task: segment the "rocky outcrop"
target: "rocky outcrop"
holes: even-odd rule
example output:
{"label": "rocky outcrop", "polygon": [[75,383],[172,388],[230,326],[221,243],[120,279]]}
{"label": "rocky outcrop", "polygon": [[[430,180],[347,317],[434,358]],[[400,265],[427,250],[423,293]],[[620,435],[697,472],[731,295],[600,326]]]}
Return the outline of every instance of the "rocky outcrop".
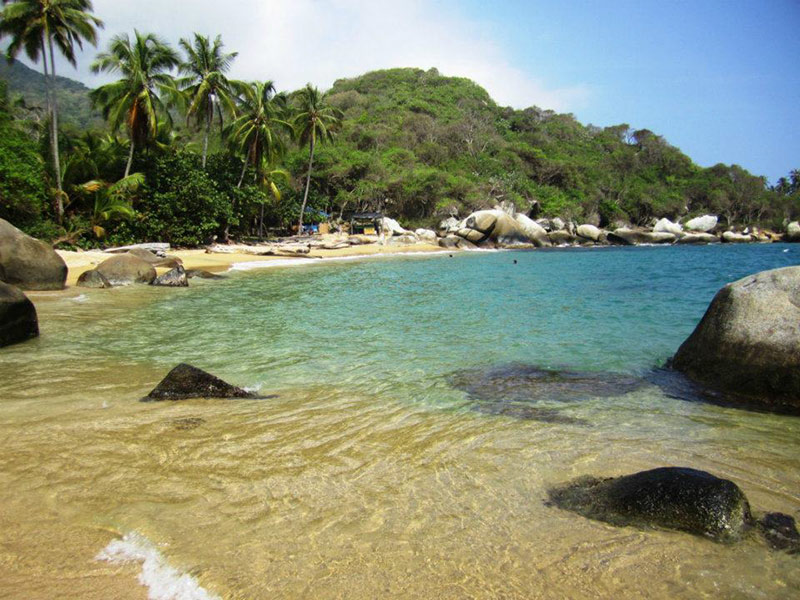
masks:
{"label": "rocky outcrop", "polygon": [[687,231],[700,232],[710,232],[718,225],[718,217],[714,215],[703,215],[692,219],[685,223],[685,228]]}
{"label": "rocky outcrop", "polygon": [[141,283],[150,284],[156,277],[156,272],[155,267],[146,261],[131,254],[126,253],[113,256],[106,260],[96,267],[96,270],[108,280],[108,282],[115,286],[128,285],[135,283]]}
{"label": "rocky outcrop", "polygon": [[795,243],[800,242],[800,222],[795,221],[789,223],[786,228],[785,242],[786,241]]}
{"label": "rocky outcrop", "polygon": [[37,314],[34,306],[21,290],[0,281],[0,347],[18,343],[39,335]]}
{"label": "rocky outcrop", "polygon": [[532,241],[521,228],[517,221],[502,210],[485,210],[473,213],[466,219],[464,228],[458,231],[458,235],[473,243],[478,244],[491,241],[501,246],[510,246],[533,243]]}
{"label": "rocky outcrop", "polygon": [[437,230],[440,236],[444,237],[448,234],[456,232],[458,229],[462,228],[462,224],[454,217],[449,217],[440,222]]}
{"label": "rocky outcrop", "polygon": [[557,246],[573,244],[576,240],[575,236],[570,233],[566,230],[559,230],[557,231],[552,231],[548,233],[548,237],[552,244]]}
{"label": "rocky outcrop", "polygon": [[673,222],[666,218],[662,218],[655,223],[653,227],[653,231],[656,232],[670,233],[676,236],[679,236],[683,234],[683,229],[681,225]]}
{"label": "rocky outcrop", "polygon": [[703,244],[717,243],[720,241],[718,237],[712,234],[706,233],[693,233],[691,234],[687,234],[677,239],[676,244],[694,245]]}
{"label": "rocky outcrop", "polygon": [[599,228],[593,225],[589,224],[583,224],[578,226],[576,232],[579,237],[591,240],[596,242],[600,240],[603,233]]}
{"label": "rocky outcrop", "polygon": [[453,235],[449,235],[438,240],[438,245],[443,248],[450,249],[454,249],[458,247],[458,243],[461,238],[457,236]]}
{"label": "rocky outcrop", "polygon": [[625,245],[656,244],[661,244],[672,243],[676,241],[676,235],[664,232],[652,232],[643,230],[623,228],[619,228],[608,234],[608,241],[613,243]]}
{"label": "rocky outcrop", "polygon": [[0,280],[24,290],[57,290],[64,289],[68,270],[65,262],[50,246],[26,234],[1,218],[0,220]]}
{"label": "rocky outcrop", "polygon": [[150,285],[168,287],[188,287],[189,284],[186,272],[183,266],[180,265],[155,278]]}
{"label": "rocky outcrop", "polygon": [[577,513],[585,517],[618,526],[657,527],[682,531],[710,538],[718,542],[734,542],[740,540],[752,523],[749,504],[745,496],[735,483],[696,469],[675,467],[665,467],[616,478],[603,479],[584,477],[548,491],[550,502],[557,507]]}
{"label": "rocky outcrop", "polygon": [[551,244],[546,231],[543,227],[524,214],[520,213],[516,215],[515,219],[518,225],[528,239],[538,247],[549,247]]}
{"label": "rocky outcrop", "polygon": [[691,379],[727,393],[732,402],[755,402],[767,408],[778,411],[800,412],[800,265],[761,272],[726,285],[717,293],[696,329],[680,347],[671,362],[673,368],[687,374]]}
{"label": "rocky outcrop", "polygon": [[550,220],[551,230],[554,231],[559,231],[565,229],[566,225],[564,221],[560,217],[556,217]]}
{"label": "rocky outcrop", "polygon": [[96,270],[89,270],[82,273],[77,280],[77,285],[80,287],[103,289],[112,287],[111,283],[106,278],[106,277]]}
{"label": "rocky outcrop", "polygon": [[427,243],[436,244],[437,242],[437,237],[435,232],[431,230],[422,228],[417,228],[414,233],[419,240]]}
{"label": "rocky outcrop", "polygon": [[742,233],[738,233],[731,231],[726,231],[722,233],[721,238],[722,242],[729,243],[749,243],[755,240],[751,235]]}
{"label": "rocky outcrop", "polygon": [[404,235],[412,233],[405,229],[395,220],[384,216],[381,220],[381,229],[384,234],[395,236]]}
{"label": "rocky outcrop", "polygon": [[193,398],[254,398],[259,397],[254,394],[238,387],[231,385],[209,373],[190,365],[182,363],[171,370],[161,382],[146,396],[142,398],[143,402],[168,400],[172,401]]}

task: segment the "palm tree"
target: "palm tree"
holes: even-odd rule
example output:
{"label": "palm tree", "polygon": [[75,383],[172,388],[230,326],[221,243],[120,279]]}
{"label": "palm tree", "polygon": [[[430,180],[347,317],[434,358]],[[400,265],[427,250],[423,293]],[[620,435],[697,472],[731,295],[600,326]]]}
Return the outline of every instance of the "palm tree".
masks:
{"label": "palm tree", "polygon": [[145,179],[143,173],[134,173],[114,183],[98,180],[88,181],[77,188],[85,194],[94,194],[94,202],[90,224],[92,231],[98,239],[105,238],[106,232],[102,225],[114,219],[128,219],[136,215],[131,202],[144,183]]}
{"label": "palm tree", "polygon": [[37,62],[42,56],[48,110],[50,117],[52,159],[57,191],[57,216],[60,223],[64,212],[58,137],[58,110],[54,45],[58,47],[59,51],[72,65],[76,67],[75,46],[81,49],[84,40],[96,46],[96,28],[103,28],[103,22],[91,14],[93,7],[91,0],[2,0],[5,6],[0,14],[0,37],[7,35],[13,38],[6,51],[8,60],[14,59],[22,49],[32,61]]}
{"label": "palm tree", "polygon": [[310,84],[298,92],[297,99],[298,111],[293,120],[294,131],[300,145],[309,144],[310,153],[308,170],[303,201],[298,220],[298,234],[302,233],[303,216],[308,197],[316,141],[332,140],[336,129],[339,125],[342,114],[339,110],[325,104],[325,95]]}
{"label": "palm tree", "polygon": [[180,73],[187,76],[178,81],[178,85],[188,97],[187,121],[192,115],[196,118],[198,125],[205,124],[202,160],[202,165],[205,169],[207,159],[209,134],[216,111],[221,129],[223,125],[223,111],[232,115],[236,114],[235,102],[230,83],[225,75],[238,53],[223,54],[221,36],[217,36],[212,45],[208,37],[195,33],[193,44],[182,38],[179,43],[187,55],[187,60],[180,65]]}
{"label": "palm tree", "polygon": [[110,43],[108,52],[100,53],[90,68],[94,73],[105,72],[113,73],[120,72],[123,76],[120,80],[100,87],[90,93],[93,104],[100,107],[104,116],[110,123],[113,130],[119,128],[124,122],[130,139],[130,149],[124,176],[128,178],[136,146],[143,145],[157,134],[159,112],[170,121],[167,104],[162,97],[174,99],[178,93],[169,71],[178,66],[180,61],[177,53],[164,41],[153,34],[143,34],[136,31],[133,42],[127,34],[114,36]]}

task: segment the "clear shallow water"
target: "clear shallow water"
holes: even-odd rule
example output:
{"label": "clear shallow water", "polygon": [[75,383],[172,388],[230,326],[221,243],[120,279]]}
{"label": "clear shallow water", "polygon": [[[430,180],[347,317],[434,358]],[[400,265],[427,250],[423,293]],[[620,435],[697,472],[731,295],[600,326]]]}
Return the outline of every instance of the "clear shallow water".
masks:
{"label": "clear shallow water", "polygon": [[[0,524],[7,533],[0,568],[0,592],[37,597],[27,582],[32,571],[45,578],[44,590],[91,598],[103,576],[137,598],[134,575],[92,560],[113,535],[135,532],[154,544],[171,565],[194,575],[201,586],[222,597],[661,597],[793,597],[800,587],[798,559],[770,552],[753,539],[731,548],[676,533],[614,528],[543,506],[547,487],[582,474],[613,475],[670,464],[705,469],[738,482],[757,510],[778,510],[800,517],[800,418],[760,414],[672,399],[649,383],[627,393],[540,404],[576,421],[550,423],[475,412],[475,402],[450,384],[453,372],[512,363],[639,375],[664,362],[692,330],[716,291],[725,283],[760,270],[800,263],[798,246],[768,245],[483,253],[357,261],[237,273],[225,282],[199,282],[188,290],[132,289],[35,296],[44,335],[35,341],[3,350],[0,356],[0,434],[8,441],[0,462]],[[281,395],[277,400],[144,405],[137,402],[176,362],[190,362],[243,386]]]}

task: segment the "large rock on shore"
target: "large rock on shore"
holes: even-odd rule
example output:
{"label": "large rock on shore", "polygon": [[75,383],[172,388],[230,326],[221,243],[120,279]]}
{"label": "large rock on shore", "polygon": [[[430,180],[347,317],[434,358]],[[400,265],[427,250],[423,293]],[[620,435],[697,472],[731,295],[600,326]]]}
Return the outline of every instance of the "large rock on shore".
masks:
{"label": "large rock on shore", "polygon": [[718,225],[718,217],[714,215],[704,215],[702,216],[696,217],[686,222],[685,227],[686,231],[703,232],[710,232]]}
{"label": "large rock on shore", "polygon": [[411,232],[402,227],[397,221],[388,217],[383,217],[381,220],[381,228],[384,233],[391,236],[398,235],[396,236],[410,234]]}
{"label": "large rock on shore", "polygon": [[674,467],[665,467],[616,478],[604,479],[584,477],[548,491],[550,502],[560,508],[577,513],[585,517],[618,526],[661,527],[708,537],[719,542],[733,542],[739,540],[752,523],[750,508],[746,497],[735,483],[695,469]]}
{"label": "large rock on shore", "polygon": [[144,402],[168,400],[172,401],[193,398],[258,398],[255,394],[230,384],[200,369],[185,363],[181,363],[171,370],[165,377],[148,395],[140,400]]}
{"label": "large rock on shore", "polygon": [[721,240],[718,237],[709,233],[694,233],[690,234],[687,234],[677,239],[675,244],[688,245],[693,245],[717,243]]}
{"label": "large rock on shore", "polygon": [[789,223],[786,228],[786,233],[785,240],[789,242],[800,242],[800,222],[795,221]]}
{"label": "large rock on shore", "polygon": [[117,286],[138,283],[150,284],[156,277],[156,272],[155,267],[148,262],[132,254],[127,253],[113,256],[106,260],[96,267],[96,270],[108,280],[113,285]]}
{"label": "large rock on shore", "polygon": [[89,270],[82,273],[77,280],[77,285],[80,287],[103,289],[112,287],[111,283],[99,272],[96,270]]}
{"label": "large rock on shore", "polygon": [[27,340],[39,335],[37,314],[34,306],[21,290],[0,281],[0,347],[9,345]]}
{"label": "large rock on shore", "polygon": [[157,277],[152,281],[151,285],[166,287],[188,287],[189,285],[187,274],[183,266],[180,265]]}
{"label": "large rock on shore", "polygon": [[696,329],[680,347],[672,360],[672,367],[700,383],[728,392],[733,403],[740,400],[745,404],[752,401],[774,410],[800,411],[800,265],[761,272],[726,285],[717,293]]}
{"label": "large rock on shore", "polygon": [[59,290],[64,289],[68,271],[66,263],[50,246],[26,234],[1,218],[0,221],[0,281],[13,285],[25,290]]}
{"label": "large rock on shore", "polygon": [[165,256],[158,256],[149,250],[141,248],[133,248],[127,253],[142,259],[155,267],[166,267],[171,269],[183,264],[182,260],[175,256],[163,255]]}
{"label": "large rock on shore", "polygon": [[642,230],[623,228],[618,228],[608,235],[608,241],[613,243],[625,245],[654,244],[664,244],[676,242],[676,235],[665,232],[653,232]]}
{"label": "large rock on shore", "polygon": [[657,221],[654,226],[653,229],[654,232],[670,233],[676,236],[679,236],[683,234],[683,229],[681,225],[673,222],[666,218],[662,218]]}
{"label": "large rock on shore", "polygon": [[726,231],[722,233],[721,238],[722,242],[729,243],[751,243],[754,239],[751,235],[742,233],[738,233],[731,231]]}
{"label": "large rock on shore", "polygon": [[599,241],[603,233],[599,228],[593,225],[589,224],[583,224],[578,226],[576,231],[577,235],[583,238],[588,239],[595,242]]}
{"label": "large rock on shore", "polygon": [[560,230],[556,231],[552,231],[548,233],[548,237],[553,245],[565,245],[572,244],[576,241],[576,237],[566,230]]}
{"label": "large rock on shore", "polygon": [[464,228],[459,230],[457,234],[473,243],[478,244],[490,241],[502,246],[510,246],[534,243],[523,230],[517,221],[504,211],[495,209],[474,212],[466,219]]}
{"label": "large rock on shore", "polygon": [[524,214],[520,213],[516,215],[515,220],[523,232],[531,242],[538,247],[548,247],[552,245],[548,237],[547,231],[540,225]]}

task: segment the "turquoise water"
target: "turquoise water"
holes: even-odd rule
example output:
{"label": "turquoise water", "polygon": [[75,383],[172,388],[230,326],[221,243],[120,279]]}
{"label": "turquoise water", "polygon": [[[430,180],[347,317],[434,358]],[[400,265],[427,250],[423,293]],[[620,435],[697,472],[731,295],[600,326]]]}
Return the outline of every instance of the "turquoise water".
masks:
{"label": "turquoise water", "polygon": [[[220,598],[313,597],[650,598],[794,598],[800,588],[799,558],[769,550],[755,537],[731,547],[681,533],[617,528],[584,519],[544,505],[548,487],[581,475],[612,476],[670,464],[706,470],[740,484],[757,512],[780,511],[800,518],[800,419],[676,399],[640,377],[663,365],[695,327],[716,291],[726,283],[761,270],[800,264],[800,245],[769,245],[584,249],[462,253],[340,261],[234,272],[224,281],[193,281],[189,289],[130,288],[33,295],[40,316],[41,338],[5,349],[0,356],[0,438],[6,440],[0,459],[0,593],[16,597],[145,597],[136,582],[136,556],[157,556]],[[509,367],[528,374],[533,367],[596,373],[576,398],[538,396],[529,407],[496,414],[482,376]],[[147,404],[138,402],[177,362],[188,362],[276,399],[232,401],[204,400]],[[123,536],[114,552],[135,559],[130,573],[94,560],[107,543]],[[149,593],[170,588],[169,576],[150,571]],[[92,583],[108,576],[108,589]]]}

